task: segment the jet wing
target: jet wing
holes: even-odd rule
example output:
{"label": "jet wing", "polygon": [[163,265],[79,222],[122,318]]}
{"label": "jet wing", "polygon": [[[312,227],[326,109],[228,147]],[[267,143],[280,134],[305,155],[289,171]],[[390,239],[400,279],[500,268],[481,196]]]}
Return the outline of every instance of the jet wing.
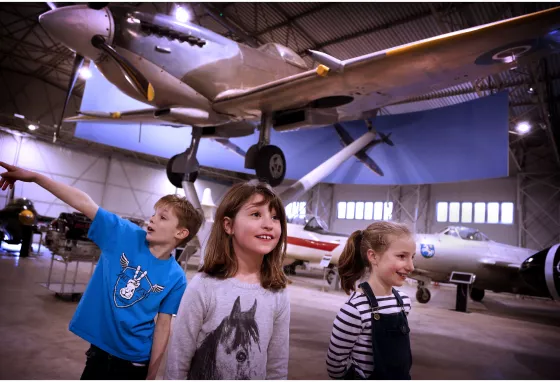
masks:
{"label": "jet wing", "polygon": [[221,113],[250,116],[258,115],[262,112],[270,112],[305,107],[313,101],[326,97],[341,96],[351,97],[353,101],[343,106],[339,106],[339,111],[358,112],[377,108],[413,97],[501,72],[526,61],[547,54],[558,49],[560,41],[560,6],[539,12],[443,35],[382,51],[342,61],[319,52],[312,52],[316,61],[322,62],[317,68],[248,89],[231,89],[217,95],[213,102],[214,110]]}

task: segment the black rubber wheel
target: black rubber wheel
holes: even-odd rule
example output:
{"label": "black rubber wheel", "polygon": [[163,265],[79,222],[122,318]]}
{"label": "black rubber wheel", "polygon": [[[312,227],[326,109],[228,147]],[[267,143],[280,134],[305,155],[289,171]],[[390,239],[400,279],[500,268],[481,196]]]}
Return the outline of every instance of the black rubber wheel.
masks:
{"label": "black rubber wheel", "polygon": [[483,300],[485,294],[485,290],[484,289],[472,288],[470,294],[471,299],[474,301],[479,302]]}
{"label": "black rubber wheel", "polygon": [[[178,154],[169,159],[166,168],[166,172],[168,179],[172,185],[178,188],[182,188],[182,182],[185,174],[179,173],[175,173],[172,171],[173,161],[181,154]],[[198,176],[198,171],[189,174],[188,181],[195,183]]]}
{"label": "black rubber wheel", "polygon": [[269,186],[275,187],[281,184],[284,179],[286,172],[286,162],[285,157],[281,149],[276,146],[268,145],[261,148],[257,154],[256,166],[255,167],[257,177],[262,180],[271,185]]}
{"label": "black rubber wheel", "polygon": [[416,298],[419,303],[424,303],[422,304],[428,303],[431,298],[431,294],[428,288],[419,288],[416,293]]}
{"label": "black rubber wheel", "polygon": [[335,278],[335,271],[331,269],[331,270],[328,271],[326,277],[326,281],[330,286]]}

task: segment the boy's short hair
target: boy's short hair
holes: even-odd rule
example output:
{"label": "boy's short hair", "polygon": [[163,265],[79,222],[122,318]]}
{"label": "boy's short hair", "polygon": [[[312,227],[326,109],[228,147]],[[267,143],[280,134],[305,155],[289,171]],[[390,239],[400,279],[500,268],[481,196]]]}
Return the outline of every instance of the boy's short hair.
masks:
{"label": "boy's short hair", "polygon": [[196,209],[186,198],[175,194],[170,194],[159,199],[154,206],[154,210],[160,207],[169,206],[173,210],[179,221],[178,226],[189,230],[189,235],[182,241],[178,245],[179,247],[184,246],[195,237],[199,230],[204,219],[204,216],[201,210]]}

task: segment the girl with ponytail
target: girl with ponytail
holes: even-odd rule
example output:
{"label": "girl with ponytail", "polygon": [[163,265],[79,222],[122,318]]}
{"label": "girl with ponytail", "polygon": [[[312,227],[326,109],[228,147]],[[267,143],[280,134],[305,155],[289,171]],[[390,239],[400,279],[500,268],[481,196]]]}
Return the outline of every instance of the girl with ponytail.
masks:
{"label": "girl with ponytail", "polygon": [[[410,298],[392,287],[403,285],[407,277],[414,269],[413,263],[416,247],[412,233],[404,224],[383,221],[371,224],[364,230],[355,231],[349,238],[339,260],[339,273],[343,290],[350,296],[337,315],[334,321],[326,362],[329,376],[335,379],[410,379],[410,370],[412,363],[407,316],[411,308]],[[361,283],[357,291],[355,285],[365,274],[369,270],[369,276],[366,282]]]}

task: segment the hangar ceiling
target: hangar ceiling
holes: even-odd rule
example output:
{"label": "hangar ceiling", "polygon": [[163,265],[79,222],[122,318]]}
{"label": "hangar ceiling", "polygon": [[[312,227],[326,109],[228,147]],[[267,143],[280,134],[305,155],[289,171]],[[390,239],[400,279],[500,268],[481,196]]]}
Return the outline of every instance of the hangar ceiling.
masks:
{"label": "hangar ceiling", "polygon": [[[191,21],[235,40],[254,45],[276,42],[287,46],[300,54],[309,65],[315,64],[307,53],[308,49],[320,50],[340,59],[346,59],[446,33],[554,7],[554,3],[321,3],[314,2],[304,3],[226,3],[126,3],[145,11],[174,14],[177,5],[184,7],[190,15]],[[27,129],[22,120],[13,117],[14,112],[39,123],[41,129],[27,133],[45,138],[50,136],[67,87],[73,60],[73,53],[49,37],[38,22],[38,16],[50,9],[47,3],[1,3],[0,8],[0,85],[7,90],[0,95],[0,124],[23,131]],[[510,105],[510,137],[511,159],[519,172],[534,168],[543,168],[541,162],[548,160],[556,168],[560,168],[560,157],[557,150],[560,134],[560,54],[555,54],[530,65],[421,96],[383,108],[380,114],[396,114],[435,108],[472,100],[502,90],[508,90]],[[38,82],[55,90],[46,93],[46,99],[41,106],[28,101],[32,96],[29,86]],[[86,81],[79,79],[74,91],[74,106],[67,111],[67,117],[78,108]],[[516,135],[515,126],[521,120],[530,121],[535,128],[526,136]],[[76,138],[66,140],[68,145],[85,144]],[[62,129],[68,133],[73,132],[74,126],[66,123]],[[158,163],[165,159],[146,156],[144,159]]]}

